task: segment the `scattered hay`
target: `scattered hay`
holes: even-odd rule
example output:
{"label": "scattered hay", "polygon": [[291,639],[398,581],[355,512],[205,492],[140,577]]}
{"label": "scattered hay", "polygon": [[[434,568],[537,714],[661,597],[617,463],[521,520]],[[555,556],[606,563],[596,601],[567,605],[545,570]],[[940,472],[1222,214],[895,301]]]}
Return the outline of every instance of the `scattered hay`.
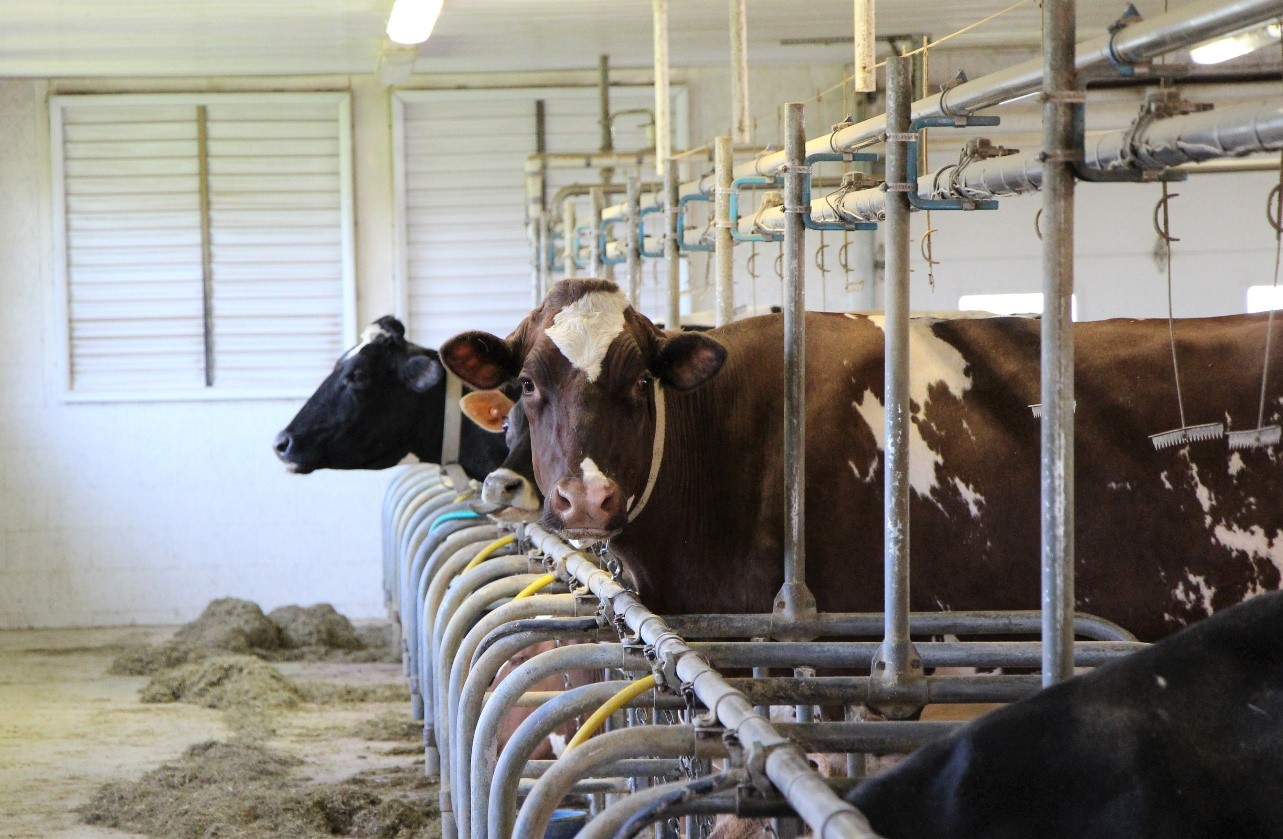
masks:
{"label": "scattered hay", "polygon": [[250,655],[266,660],[295,661],[399,662],[400,655],[391,625],[385,623],[358,628],[327,603],[308,607],[284,606],[266,616],[256,603],[232,598],[223,598],[211,602],[197,619],[181,628],[171,640],[158,646],[128,649],[114,660],[109,672],[118,675],[147,675],[229,654]]}
{"label": "scattered hay", "polygon": [[387,839],[428,839],[439,835],[434,791],[414,768],[369,771],[340,783],[313,785],[297,775],[303,762],[257,745],[207,742],[189,748],[177,762],[162,765],[137,781],[106,784],[80,812],[84,822],[169,839],[307,839],[335,836]]}
{"label": "scattered hay", "polygon": [[349,620],[338,612],[329,604],[320,604],[310,607],[286,606],[273,610],[267,617],[279,630],[285,646],[294,648],[315,647],[348,650],[359,650],[365,646]]}
{"label": "scattered hay", "polygon": [[241,655],[212,658],[157,674],[140,694],[141,701],[149,703],[181,702],[219,709],[238,707],[286,707],[297,705],[303,697],[303,692],[270,665],[254,657]]}
{"label": "scattered hay", "polygon": [[387,742],[411,742],[418,743],[422,741],[423,723],[409,718],[404,711],[389,711],[361,722],[351,731],[351,736],[370,741]]}
{"label": "scattered hay", "polygon": [[404,683],[388,683],[369,685],[356,685],[301,681],[292,683],[297,689],[305,701],[320,705],[376,703],[405,703],[410,700],[409,687]]}

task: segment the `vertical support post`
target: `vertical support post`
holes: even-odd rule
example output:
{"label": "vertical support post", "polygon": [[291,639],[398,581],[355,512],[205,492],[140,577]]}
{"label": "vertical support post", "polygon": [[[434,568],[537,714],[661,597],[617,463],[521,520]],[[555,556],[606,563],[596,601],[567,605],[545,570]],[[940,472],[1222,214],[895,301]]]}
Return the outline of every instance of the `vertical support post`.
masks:
{"label": "vertical support post", "polygon": [[746,0],[729,0],[731,52],[732,100],[734,111],[734,123],[733,136],[736,143],[751,144],[752,135],[751,112],[749,98],[747,50],[747,23]]}
{"label": "vertical support post", "polygon": [[627,233],[628,298],[634,308],[640,309],[640,292],[642,280],[642,272],[641,241],[639,224],[641,207],[641,190],[640,179],[636,176],[629,176],[627,183]]}
{"label": "vertical support post", "polygon": [[734,244],[730,224],[730,196],[734,165],[732,136],[720,136],[716,138],[715,157],[715,249],[714,253],[716,301],[715,326],[723,326],[733,319],[734,297],[733,274],[733,252]]}
{"label": "vertical support post", "polygon": [[212,241],[211,232],[211,200],[209,184],[207,109],[204,105],[197,107],[197,135],[200,221],[201,226],[202,298],[204,350],[204,379],[206,387],[213,387],[215,379],[215,344],[213,311],[214,303]]}
{"label": "vertical support post", "polygon": [[887,63],[887,117],[885,257],[885,347],[884,370],[885,391],[884,514],[884,640],[874,663],[874,681],[893,692],[876,708],[889,716],[902,716],[915,709],[896,701],[894,690],[922,675],[921,661],[909,638],[910,573],[909,386],[910,207],[908,201],[908,145],[912,96],[912,59],[892,56]]}
{"label": "vertical support post", "polygon": [[604,255],[601,248],[602,235],[602,213],[605,206],[605,199],[604,190],[598,186],[590,187],[591,216],[589,234],[591,238],[588,246],[589,262],[588,275],[594,277],[601,277],[609,273],[603,263]]}
{"label": "vertical support post", "polygon": [[785,166],[783,170],[784,230],[783,250],[784,310],[784,458],[786,502],[784,584],[775,599],[773,611],[788,623],[816,615],[815,599],[806,582],[805,527],[805,270],[804,254],[805,234],[803,215],[810,208],[804,203],[806,179],[810,176],[805,164],[805,109],[802,103],[788,103],[785,116]]}
{"label": "vertical support post", "polygon": [[[599,107],[600,151],[608,153],[614,151],[610,105],[610,80],[609,55],[600,55],[599,60]],[[602,168],[601,173],[603,183],[610,183],[614,172],[613,168]]]}
{"label": "vertical support post", "polygon": [[542,207],[532,218],[530,224],[535,254],[532,276],[533,306],[537,307],[541,302],[547,289],[548,269],[548,223]]}
{"label": "vertical support post", "polygon": [[563,235],[563,253],[564,277],[568,278],[576,276],[576,242],[575,231],[577,222],[575,205],[573,199],[568,198],[563,201],[562,215]]}
{"label": "vertical support post", "polygon": [[872,92],[876,91],[875,44],[875,11],[874,0],[854,0],[854,91],[859,92]]}
{"label": "vertical support post", "polygon": [[1074,352],[1071,302],[1074,278],[1074,203],[1075,181],[1071,166],[1083,153],[1075,138],[1076,99],[1080,96],[1075,73],[1076,0],[1048,0],[1044,5],[1044,142],[1042,227],[1044,312],[1042,317],[1041,382],[1043,413],[1041,430],[1042,584],[1042,683],[1048,686],[1073,675],[1074,564]]}
{"label": "vertical support post", "polygon": [[655,128],[656,174],[662,178],[665,174],[667,162],[671,156],[671,119],[670,102],[668,0],[652,0],[654,85],[655,99]]}
{"label": "vertical support post", "polygon": [[679,185],[678,162],[670,157],[665,160],[663,172],[664,176],[666,234],[664,250],[667,270],[667,285],[666,328],[673,330],[680,329],[680,251],[678,245],[677,215],[679,204]]}

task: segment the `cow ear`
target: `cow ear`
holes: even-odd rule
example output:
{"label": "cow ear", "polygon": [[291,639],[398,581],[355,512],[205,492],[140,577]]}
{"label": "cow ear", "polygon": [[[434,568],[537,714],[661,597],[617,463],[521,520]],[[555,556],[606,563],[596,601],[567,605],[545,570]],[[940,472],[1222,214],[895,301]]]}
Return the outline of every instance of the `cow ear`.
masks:
{"label": "cow ear", "polygon": [[520,362],[509,343],[489,333],[473,331],[461,334],[446,341],[439,351],[443,363],[466,383],[477,389],[493,389],[520,372]]}
{"label": "cow ear", "polygon": [[504,422],[514,403],[501,390],[477,390],[466,394],[460,400],[461,409],[465,416],[484,429],[491,432],[500,433],[504,431]]}
{"label": "cow ear", "polygon": [[438,385],[444,377],[445,370],[437,360],[425,355],[414,355],[402,364],[400,371],[401,380],[411,389],[419,393],[427,392]]}
{"label": "cow ear", "polygon": [[703,333],[687,332],[665,339],[661,345],[656,360],[655,373],[666,383],[679,390],[690,390],[703,384],[719,372],[726,360],[727,350],[719,342]]}

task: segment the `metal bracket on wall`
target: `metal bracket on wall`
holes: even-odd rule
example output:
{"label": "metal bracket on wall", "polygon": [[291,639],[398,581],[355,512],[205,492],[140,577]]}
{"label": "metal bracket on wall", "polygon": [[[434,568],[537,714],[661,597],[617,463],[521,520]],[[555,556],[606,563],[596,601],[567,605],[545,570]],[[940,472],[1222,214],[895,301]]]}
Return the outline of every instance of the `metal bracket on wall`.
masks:
{"label": "metal bracket on wall", "polygon": [[731,184],[729,197],[729,216],[730,230],[734,241],[761,242],[774,242],[783,240],[782,233],[759,233],[745,234],[740,232],[738,225],[740,217],[739,210],[739,197],[741,188],[747,186],[774,187],[779,185],[779,179],[774,176],[749,176],[734,179]]}
{"label": "metal bracket on wall", "polygon": [[678,203],[677,222],[677,241],[679,250],[685,252],[712,252],[716,249],[712,244],[698,241],[694,242],[688,242],[685,237],[685,208],[688,203],[696,201],[713,202],[715,198],[708,193],[702,191],[681,196]]}

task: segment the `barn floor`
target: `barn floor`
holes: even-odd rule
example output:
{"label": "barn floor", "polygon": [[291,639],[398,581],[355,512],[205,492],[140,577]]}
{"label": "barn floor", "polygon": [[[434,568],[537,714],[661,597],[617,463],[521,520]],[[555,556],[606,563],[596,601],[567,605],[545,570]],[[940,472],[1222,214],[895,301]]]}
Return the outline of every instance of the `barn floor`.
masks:
{"label": "barn floor", "polygon": [[[165,762],[178,758],[189,745],[208,740],[228,740],[233,734],[223,712],[181,703],[141,704],[137,694],[148,678],[108,675],[107,669],[123,648],[167,640],[173,629],[128,627],[107,629],[0,631],[0,836],[4,839],[120,839],[134,834],[82,824],[77,812],[105,782],[136,779]],[[351,734],[357,724],[390,711],[406,712],[406,703],[366,703],[334,706],[307,705],[273,711],[271,747],[304,759],[303,773],[319,782],[335,782],[363,770],[415,766],[420,758],[393,744],[359,739]],[[400,681],[400,664],[289,663],[277,665],[286,676],[314,681],[367,685]]]}

